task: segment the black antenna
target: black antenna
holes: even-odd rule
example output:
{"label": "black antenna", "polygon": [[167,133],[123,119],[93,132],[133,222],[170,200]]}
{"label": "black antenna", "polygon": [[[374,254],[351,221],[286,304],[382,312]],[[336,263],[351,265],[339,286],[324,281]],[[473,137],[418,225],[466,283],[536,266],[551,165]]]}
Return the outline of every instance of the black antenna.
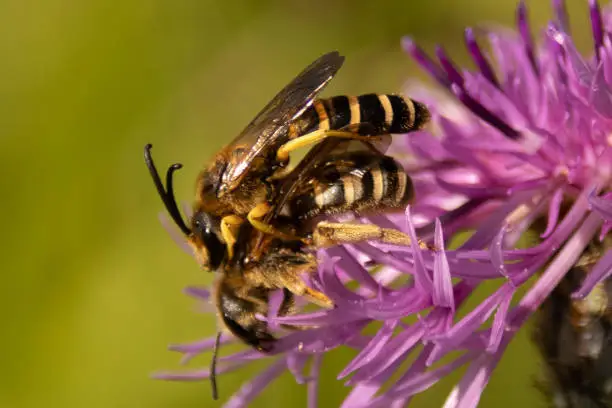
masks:
{"label": "black antenna", "polygon": [[182,167],[182,165],[178,163],[172,165],[168,168],[166,176],[166,187],[164,187],[158,172],[154,164],[150,151],[153,146],[150,144],[146,144],[144,150],[144,155],[145,161],[158,192],[170,216],[185,235],[190,235],[191,231],[185,223],[178,208],[174,197],[172,176],[174,172]]}
{"label": "black antenna", "polygon": [[216,377],[216,369],[218,353],[219,346],[221,334],[221,331],[219,331],[216,336],[210,368],[210,379],[212,391],[212,396],[213,400],[218,400],[218,391]]}

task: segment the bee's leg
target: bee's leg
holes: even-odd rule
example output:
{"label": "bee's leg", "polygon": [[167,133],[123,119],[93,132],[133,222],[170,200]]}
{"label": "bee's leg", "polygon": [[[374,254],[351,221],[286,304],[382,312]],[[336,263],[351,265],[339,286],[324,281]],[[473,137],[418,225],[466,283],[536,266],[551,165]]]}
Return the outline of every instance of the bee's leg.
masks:
{"label": "bee's leg", "polygon": [[299,241],[306,242],[306,240],[302,238],[291,235],[278,230],[273,226],[262,221],[261,219],[271,211],[271,206],[266,202],[256,205],[247,215],[247,218],[249,222],[253,227],[262,232],[285,240],[294,241]]}
{"label": "bee's leg", "polygon": [[325,308],[333,308],[334,304],[332,300],[323,293],[309,287],[305,284],[301,276],[303,273],[310,273],[316,269],[316,260],[313,264],[287,270],[279,275],[282,286],[295,295],[307,297],[306,298],[311,302]]}
{"label": "bee's leg", "polygon": [[293,171],[293,167],[287,166],[277,170],[270,176],[267,179],[268,182],[271,182],[283,179]]}
{"label": "bee's leg", "polygon": [[[248,298],[251,304],[258,307],[257,312],[264,315],[268,315],[268,308],[267,297],[265,305],[260,305],[257,298],[263,298],[257,295],[255,300],[252,293],[247,294],[253,287],[270,290],[275,289],[282,289],[283,298],[277,314],[279,317],[290,315],[295,312],[295,296],[304,296],[307,300],[320,306],[329,309],[334,307],[333,302],[324,294],[308,287],[302,279],[302,275],[311,273],[317,270],[317,259],[311,254],[302,253],[286,256],[273,253],[268,253],[269,263],[260,264],[260,267],[256,267],[245,272],[234,285],[236,294],[243,298]],[[292,330],[302,330],[313,326],[281,324],[284,328]],[[249,321],[242,324],[248,323],[249,325],[256,324],[260,327],[263,322],[255,322]],[[256,316],[252,313],[245,317]],[[239,310],[234,308],[230,309]]]}
{"label": "bee's leg", "polygon": [[[325,308],[332,308],[334,305],[331,299],[323,293],[309,287],[305,283],[302,278],[302,274],[310,274],[317,270],[317,261],[313,254],[301,254],[296,258],[295,256],[283,257],[278,257],[270,260],[270,265],[260,269],[254,269],[245,273],[245,277],[249,282],[256,283],[266,282],[271,287],[290,291],[294,295],[306,297],[309,301]],[[286,307],[290,307],[291,303],[287,303]]]}
{"label": "bee's leg", "polygon": [[363,136],[349,131],[329,130],[317,130],[291,140],[280,147],[277,151],[277,160],[281,162],[286,162],[289,158],[290,153],[294,150],[316,144],[329,137],[340,138],[371,142],[381,139],[377,136]]}
{"label": "bee's leg", "polygon": [[278,312],[278,316],[285,316],[294,314],[295,310],[295,299],[293,293],[286,288],[283,288],[283,299]]}
{"label": "bee's leg", "polygon": [[299,295],[307,297],[310,301],[322,307],[330,309],[334,307],[334,303],[328,296],[323,293],[309,287],[302,283],[303,285],[303,290],[300,291]]}
{"label": "bee's leg", "polygon": [[[293,293],[287,289],[283,287],[283,300],[280,306],[278,313],[279,317],[287,316],[291,315],[295,313],[295,298]],[[283,324],[285,323],[279,325],[285,329],[292,330],[303,330],[308,329],[314,327],[311,325],[300,325],[298,326],[290,324]]]}
{"label": "bee's leg", "polygon": [[226,244],[228,252],[229,258],[230,259],[234,258],[233,257],[234,244],[236,243],[238,232],[240,226],[245,220],[236,215],[229,215],[222,218],[220,225],[221,234]]}
{"label": "bee's leg", "polygon": [[[313,234],[314,245],[318,248],[323,248],[346,243],[353,243],[372,240],[386,243],[409,246],[412,242],[408,235],[398,230],[380,227],[373,224],[333,223],[324,221],[318,223]],[[423,249],[435,249],[423,242],[419,241],[419,247]]]}

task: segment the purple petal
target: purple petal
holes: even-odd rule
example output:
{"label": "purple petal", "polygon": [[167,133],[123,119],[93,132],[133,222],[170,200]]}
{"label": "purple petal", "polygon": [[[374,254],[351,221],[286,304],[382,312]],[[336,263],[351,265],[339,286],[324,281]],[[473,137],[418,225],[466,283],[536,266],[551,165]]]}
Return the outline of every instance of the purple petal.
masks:
{"label": "purple petal", "polygon": [[337,267],[341,268],[344,272],[361,285],[373,291],[378,290],[378,285],[369,272],[363,267],[359,263],[351,253],[343,246],[336,246],[325,251],[331,257],[339,257],[342,261],[337,263]]}
{"label": "purple petal", "polygon": [[556,19],[560,26],[563,31],[569,34],[570,30],[569,20],[565,2],[564,0],[553,0],[553,10],[555,14]]}
{"label": "purple petal", "polygon": [[371,362],[376,357],[377,357],[384,347],[386,347],[388,342],[392,336],[396,327],[400,320],[391,320],[385,322],[382,327],[376,334],[368,344],[340,373],[337,378],[341,379],[347,376],[352,372]]}
{"label": "purple petal", "polygon": [[608,119],[612,118],[612,91],[606,82],[604,69],[602,64],[600,64],[595,71],[590,88],[589,102],[590,100],[597,111],[597,112]]}
{"label": "purple petal", "polygon": [[272,318],[264,319],[277,324],[304,325],[328,325],[337,324],[354,320],[358,320],[360,316],[346,316],[346,310],[337,308],[330,310],[325,310],[286,316],[277,316]]}
{"label": "purple petal", "polygon": [[389,392],[382,397],[385,398],[389,398],[408,397],[423,391],[434,385],[441,379],[448,375],[474,358],[477,353],[467,353],[462,356],[449,363],[438,368],[407,377],[406,379],[398,381],[394,387]]}
{"label": "purple petal", "polygon": [[326,255],[319,264],[319,277],[327,295],[333,300],[336,305],[340,306],[344,305],[349,306],[349,305],[362,302],[363,298],[357,294],[347,289],[338,278],[336,270],[336,264],[339,258],[332,258]]}
{"label": "purple petal", "polygon": [[448,77],[451,82],[456,84],[463,87],[464,80],[461,74],[452,61],[441,46],[437,46],[435,51],[436,55]]}
{"label": "purple petal", "polygon": [[370,407],[370,403],[371,399],[391,376],[400,366],[404,359],[398,359],[386,370],[385,370],[367,382],[362,382],[354,386],[354,387],[342,404],[341,408],[365,408]]}
{"label": "purple petal", "polygon": [[566,34],[556,29],[556,28],[552,26],[548,28],[547,33],[550,38],[561,46],[569,58],[570,63],[573,70],[573,73],[580,84],[586,88],[590,87],[593,81],[593,71],[578,52],[575,47],[571,38]]}
{"label": "purple petal", "polygon": [[274,356],[274,354],[266,354],[257,350],[253,348],[249,348],[242,351],[226,356],[220,357],[219,361],[231,363],[245,363],[257,360]]}
{"label": "purple petal", "polygon": [[325,352],[348,342],[353,337],[360,333],[361,331],[369,322],[362,320],[363,321],[351,322],[329,328],[327,327],[306,330],[289,334],[276,341],[274,348],[274,353],[281,353],[289,351],[298,350],[305,353],[318,353]]}
{"label": "purple petal", "polygon": [[[553,260],[536,283],[532,286],[528,292],[521,300],[511,313],[508,319],[510,327],[520,327],[526,320],[541,304],[550,294],[566,274],[569,269],[575,264],[581,254],[595,234],[601,222],[595,214],[590,214],[580,227],[566,243]],[[582,210],[586,207],[586,195],[582,194],[578,199],[570,211],[570,213]],[[581,220],[580,216],[567,223],[568,227],[575,226],[575,224]],[[570,214],[565,217],[563,224],[566,222]]]}
{"label": "purple petal", "polygon": [[443,307],[436,307],[428,314],[424,318],[419,317],[426,330],[426,332],[423,337],[434,337],[442,334],[448,331],[452,325],[454,316],[454,310]]}
{"label": "purple petal", "polygon": [[171,238],[183,252],[193,257],[193,252],[191,248],[187,242],[184,235],[177,230],[173,222],[171,222],[166,213],[159,213],[158,217],[160,222]]}
{"label": "purple petal", "polygon": [[433,290],[432,297],[434,305],[454,309],[454,304],[452,282],[449,265],[444,248],[444,241],[441,224],[438,218],[434,221],[436,222],[434,243],[436,250],[434,257],[433,278]]}
{"label": "purple petal", "polygon": [[422,254],[418,244],[418,240],[414,226],[411,219],[410,210],[410,206],[407,206],[405,213],[406,213],[406,218],[408,234],[411,240],[411,247],[414,255],[414,273],[415,283],[417,287],[427,293],[431,293],[433,284],[430,275],[425,267]]}
{"label": "purple petal", "polygon": [[598,197],[592,193],[589,197],[589,202],[592,208],[602,216],[606,220],[612,221],[612,193],[602,197]]}
{"label": "purple petal", "polygon": [[524,0],[521,0],[517,8],[517,26],[523,42],[525,47],[525,51],[533,69],[536,74],[539,74],[539,70],[534,52],[533,41],[528,21],[527,10]]}
{"label": "purple petal", "polygon": [[270,330],[277,330],[279,327],[274,319],[278,315],[284,296],[281,290],[277,290],[272,292],[269,296],[268,305],[268,315],[264,318],[269,324]]}
{"label": "purple petal", "polygon": [[595,54],[599,62],[600,59],[600,49],[603,44],[603,35],[604,35],[602,18],[600,8],[597,0],[589,0],[589,5],[591,22],[594,45]]}
{"label": "purple petal", "polygon": [[416,288],[410,288],[407,290],[396,291],[381,299],[366,301],[365,306],[366,318],[378,320],[399,319],[403,317],[408,316],[423,310],[431,306],[431,298],[429,294],[423,292]]}
{"label": "purple petal", "polygon": [[[212,349],[215,343],[215,337],[210,337],[205,339],[190,343],[180,344],[172,344],[168,346],[169,350],[178,352],[183,353],[190,357],[186,359],[188,360],[196,355],[208,350]],[[235,338],[228,334],[223,333],[220,339],[220,344],[229,344],[234,342]],[[183,361],[184,364],[186,361]]]}
{"label": "purple petal", "polygon": [[367,364],[354,374],[352,378],[347,383],[347,385],[353,385],[362,381],[369,381],[390,367],[416,346],[423,335],[425,331],[421,324],[417,322],[393,338],[388,344],[383,353],[378,356],[378,358]]}
{"label": "purple petal", "polygon": [[487,352],[491,354],[497,352],[502,339],[504,333],[507,328],[506,320],[511,301],[513,296],[512,294],[502,299],[496,312],[491,328],[491,333],[487,347]]}
{"label": "purple petal", "polygon": [[549,237],[554,230],[557,224],[561,205],[563,198],[564,192],[562,188],[558,188],[555,192],[549,204],[548,216],[546,229],[540,236],[541,238],[545,238]]}
{"label": "purple petal", "polygon": [[407,406],[408,402],[408,400],[403,398],[394,401],[388,406],[391,408],[403,408]]}
{"label": "purple petal", "polygon": [[485,220],[475,234],[463,244],[462,249],[473,249],[487,247],[488,243],[492,241],[494,237],[498,235],[501,228],[506,222],[506,217],[532,197],[533,192],[525,192],[520,194],[516,194],[506,203]]}
{"label": "purple petal", "polygon": [[191,286],[189,286],[184,289],[184,293],[190,296],[200,300],[207,301],[209,300],[211,294],[209,289],[205,287]]}
{"label": "purple petal", "polygon": [[491,355],[483,354],[476,359],[470,366],[460,382],[453,390],[444,404],[443,408],[477,408],[482,392],[490,379],[491,373],[497,362]]}
{"label": "purple petal", "polygon": [[601,240],[603,240],[612,229],[612,221],[605,221],[603,225],[602,226],[599,238]]}
{"label": "purple petal", "polygon": [[503,240],[504,242],[505,227],[502,227],[499,232],[493,240],[489,249],[492,266],[496,269],[501,276],[507,276],[507,274],[504,262],[504,255],[502,250]]}
{"label": "purple petal", "polygon": [[511,127],[501,119],[483,106],[469,95],[461,88],[455,84],[450,85],[452,91],[463,104],[477,116],[501,132],[506,136],[512,140],[519,140],[521,136],[516,130]]}
{"label": "purple petal", "polygon": [[287,367],[296,380],[297,384],[302,384],[306,383],[306,379],[303,374],[304,367],[309,358],[309,355],[300,353],[290,353],[287,357]]}
{"label": "purple petal", "polygon": [[376,247],[371,244],[364,243],[354,244],[353,246],[358,249],[362,252],[370,257],[376,262],[382,265],[386,265],[394,268],[400,272],[407,274],[415,274],[413,265],[398,258],[388,253],[382,251]]}
{"label": "purple petal", "polygon": [[588,274],[579,290],[572,294],[572,297],[581,299],[587,296],[596,285],[609,277],[612,273],[612,250],[608,250],[602,258],[598,262]]}
{"label": "purple petal", "polygon": [[450,87],[451,83],[444,72],[440,69],[438,65],[433,62],[421,48],[417,46],[413,40],[409,37],[402,37],[402,46],[405,52],[411,55],[414,60],[427,72],[442,85],[446,87]]}
{"label": "purple petal", "polygon": [[264,371],[252,380],[244,384],[238,392],[234,394],[230,400],[224,405],[227,408],[239,408],[248,406],[253,399],[258,395],[274,380],[283,372],[286,367],[286,360],[282,358],[272,364]]}
{"label": "purple petal", "polygon": [[493,313],[498,305],[504,301],[507,297],[511,297],[514,291],[513,285],[506,283],[458,322],[446,333],[431,338],[437,344],[428,361],[428,365],[432,364],[448,352],[458,346],[481,326]]}
{"label": "purple petal", "polygon": [[499,88],[499,82],[498,82],[494,72],[487,60],[484,56],[481,49],[476,40],[474,32],[472,28],[467,28],[465,31],[465,41],[468,49],[473,59],[480,71],[483,76],[494,85]]}
{"label": "purple petal", "polygon": [[[401,377],[393,384],[391,386],[388,391],[372,401],[370,407],[383,406],[387,406],[390,401],[398,401],[397,395],[393,396],[393,391],[401,388],[402,384],[414,377],[424,373],[427,369],[426,362],[433,348],[432,343],[425,345],[423,349],[415,360]],[[402,406],[408,406],[409,403],[413,396],[411,395],[401,395],[401,399],[405,405]]]}
{"label": "purple petal", "polygon": [[[188,371],[178,372],[166,372],[168,371],[153,373],[152,378],[161,380],[172,381],[186,381],[193,382],[207,380],[210,376],[210,371],[207,367],[206,369]],[[243,367],[243,364],[224,364],[217,367],[216,374],[228,373]]]}

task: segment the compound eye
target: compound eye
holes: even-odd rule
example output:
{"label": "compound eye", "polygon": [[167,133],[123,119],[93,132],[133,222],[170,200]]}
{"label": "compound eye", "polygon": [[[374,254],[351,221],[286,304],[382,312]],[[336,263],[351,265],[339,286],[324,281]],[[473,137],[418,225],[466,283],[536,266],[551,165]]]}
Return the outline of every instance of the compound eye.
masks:
{"label": "compound eye", "polygon": [[200,212],[198,212],[193,215],[192,222],[192,228],[195,234],[200,235],[207,229],[209,229],[209,225],[207,225],[206,219],[209,218],[204,216],[204,213]]}
{"label": "compound eye", "polygon": [[192,221],[193,232],[200,240],[204,246],[208,260],[208,267],[214,270],[220,266],[225,256],[225,246],[219,237],[219,221],[205,212],[199,212],[194,215]]}

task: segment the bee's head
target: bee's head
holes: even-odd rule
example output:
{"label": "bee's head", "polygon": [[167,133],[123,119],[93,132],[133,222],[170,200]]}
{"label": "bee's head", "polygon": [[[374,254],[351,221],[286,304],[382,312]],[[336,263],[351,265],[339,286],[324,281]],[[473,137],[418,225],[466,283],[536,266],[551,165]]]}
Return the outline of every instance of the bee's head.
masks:
{"label": "bee's head", "polygon": [[217,309],[224,325],[231,333],[245,343],[262,352],[268,352],[272,351],[273,344],[276,340],[269,331],[266,323],[255,316],[258,314],[267,315],[268,301],[267,295],[268,291],[264,289],[253,288],[248,291],[248,299],[237,295],[237,289],[244,291],[248,285],[244,280],[239,277],[229,277],[225,275],[218,281],[215,294]]}
{"label": "bee's head", "polygon": [[179,210],[174,197],[173,186],[173,173],[183,166],[180,164],[174,164],[168,168],[166,175],[166,185],[163,184],[155,166],[150,151],[151,145],[147,144],[144,151],[145,161],[152,177],[159,194],[169,214],[178,227],[186,236],[193,249],[197,259],[204,269],[213,270],[217,269],[223,261],[226,253],[225,246],[220,233],[220,223],[218,219],[202,211],[196,211],[191,220],[191,228],[187,226]]}
{"label": "bee's head", "polygon": [[191,219],[191,233],[189,237],[189,241],[193,248],[195,256],[202,267],[208,270],[216,270],[224,260],[226,252],[226,246],[221,236],[220,229],[220,221],[218,217],[215,217],[203,211],[196,211]]}

